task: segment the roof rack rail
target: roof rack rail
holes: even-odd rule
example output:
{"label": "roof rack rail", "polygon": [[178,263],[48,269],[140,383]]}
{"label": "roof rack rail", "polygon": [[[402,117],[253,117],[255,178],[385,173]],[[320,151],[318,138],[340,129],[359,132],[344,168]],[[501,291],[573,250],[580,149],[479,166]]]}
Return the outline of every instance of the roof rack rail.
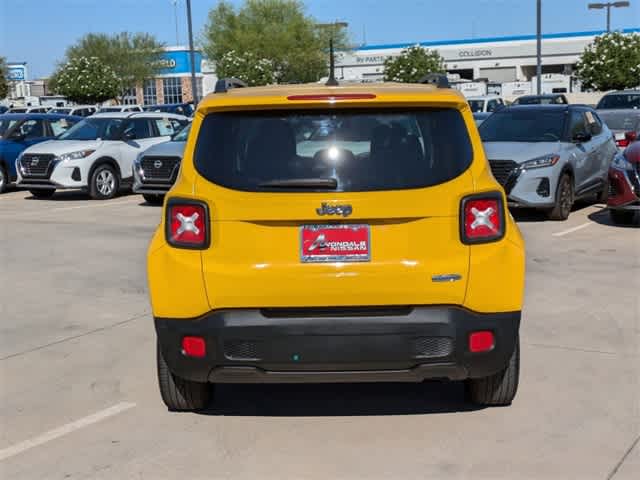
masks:
{"label": "roof rack rail", "polygon": [[248,87],[246,83],[236,78],[231,77],[227,78],[219,79],[216,83],[214,93],[226,93],[229,89],[236,88],[243,88]]}
{"label": "roof rack rail", "polygon": [[426,84],[430,84],[434,85],[438,88],[450,88],[449,80],[445,74],[434,73],[427,74],[419,80],[419,83]]}

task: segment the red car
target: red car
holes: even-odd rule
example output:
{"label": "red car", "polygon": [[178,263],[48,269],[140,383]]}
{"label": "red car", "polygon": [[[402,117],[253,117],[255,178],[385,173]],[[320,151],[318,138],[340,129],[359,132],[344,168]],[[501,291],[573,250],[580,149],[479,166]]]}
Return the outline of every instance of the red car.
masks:
{"label": "red car", "polygon": [[629,224],[633,222],[634,216],[640,209],[640,141],[636,141],[629,145],[623,152],[616,155],[609,170],[609,195],[607,204],[609,208],[612,221],[617,224]]}

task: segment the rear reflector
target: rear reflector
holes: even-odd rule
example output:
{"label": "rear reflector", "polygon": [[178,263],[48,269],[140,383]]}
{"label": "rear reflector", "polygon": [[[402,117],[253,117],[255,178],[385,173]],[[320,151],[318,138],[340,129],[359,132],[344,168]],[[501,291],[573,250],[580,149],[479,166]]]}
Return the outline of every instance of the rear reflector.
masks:
{"label": "rear reflector", "polygon": [[208,210],[205,204],[197,201],[187,200],[173,198],[168,201],[166,212],[166,234],[167,242],[174,247],[183,248],[200,249],[207,248],[209,239]]}
{"label": "rear reflector", "polygon": [[201,358],[206,356],[206,344],[204,339],[200,337],[187,336],[182,338],[182,354],[186,356],[192,357]]}
{"label": "rear reflector", "polygon": [[490,331],[478,331],[470,334],[469,337],[469,351],[474,353],[483,352],[489,351],[493,349],[495,345],[495,341],[493,333]]}
{"label": "rear reflector", "polygon": [[462,200],[460,216],[460,229],[461,239],[463,243],[468,244],[487,243],[499,240],[504,236],[505,231],[504,210],[502,196],[499,192],[489,192],[491,193],[481,194],[466,197]]}
{"label": "rear reflector", "polygon": [[331,102],[341,100],[355,100],[376,99],[376,94],[360,93],[355,93],[353,94],[343,94],[301,95],[296,95],[288,96],[287,99],[291,101],[326,101]]}

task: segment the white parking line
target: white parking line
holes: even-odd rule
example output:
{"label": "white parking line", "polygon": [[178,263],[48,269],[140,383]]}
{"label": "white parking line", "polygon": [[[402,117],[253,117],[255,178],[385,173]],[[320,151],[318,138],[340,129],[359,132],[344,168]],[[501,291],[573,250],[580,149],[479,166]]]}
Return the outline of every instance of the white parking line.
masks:
{"label": "white parking line", "polygon": [[[56,207],[45,209],[33,211],[28,211],[20,214],[20,217],[28,216],[33,215],[41,215],[45,214],[78,209],[91,208],[108,207],[106,206],[129,204],[134,204],[140,200],[135,198],[131,199],[129,198],[124,200],[118,201],[111,201],[93,202],[81,205],[70,206],[64,207]],[[0,218],[2,218],[1,214],[4,213],[0,211]]]}
{"label": "white parking line", "polygon": [[111,407],[57,428],[31,439],[27,440],[6,448],[0,451],[0,462],[32,448],[36,447],[90,425],[97,423],[107,418],[123,412],[136,406],[136,403],[122,402]]}
{"label": "white parking line", "polygon": [[560,237],[571,233],[585,228],[588,227],[594,223],[592,222],[588,222],[577,226],[563,231],[557,232],[552,234],[552,236]]}

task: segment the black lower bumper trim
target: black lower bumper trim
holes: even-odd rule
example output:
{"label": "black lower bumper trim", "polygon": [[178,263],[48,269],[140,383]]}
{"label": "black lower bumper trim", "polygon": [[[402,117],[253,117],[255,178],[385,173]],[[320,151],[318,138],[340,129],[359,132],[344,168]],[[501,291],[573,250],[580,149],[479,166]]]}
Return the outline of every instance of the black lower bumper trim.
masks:
{"label": "black lower bumper trim", "polygon": [[[478,313],[454,306],[415,306],[390,308],[331,309],[318,313],[318,309],[281,309],[275,310],[241,309],[213,311],[196,319],[154,319],[161,353],[174,374],[194,381],[228,383],[381,382],[385,381],[414,382],[435,378],[456,380],[483,377],[496,373],[505,367],[517,341],[521,312],[493,313]],[[468,351],[468,338],[471,332],[490,329],[495,337],[495,347],[488,352],[472,353]],[[205,339],[207,351],[205,358],[186,357],[180,350],[183,336],[199,336]]]}

